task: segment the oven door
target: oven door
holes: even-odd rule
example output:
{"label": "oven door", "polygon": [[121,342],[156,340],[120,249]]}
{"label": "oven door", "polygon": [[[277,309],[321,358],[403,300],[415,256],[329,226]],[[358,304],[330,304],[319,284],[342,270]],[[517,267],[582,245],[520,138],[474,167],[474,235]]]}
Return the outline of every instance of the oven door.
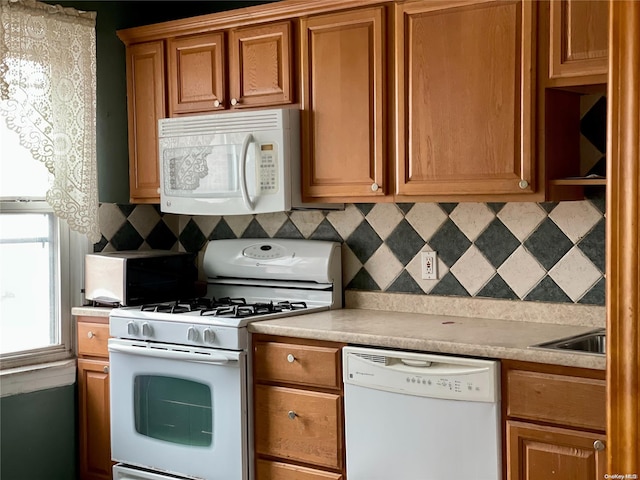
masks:
{"label": "oven door", "polygon": [[183,476],[209,480],[248,480],[247,376],[246,353],[121,339],[109,339],[111,423],[111,444],[113,461]]}

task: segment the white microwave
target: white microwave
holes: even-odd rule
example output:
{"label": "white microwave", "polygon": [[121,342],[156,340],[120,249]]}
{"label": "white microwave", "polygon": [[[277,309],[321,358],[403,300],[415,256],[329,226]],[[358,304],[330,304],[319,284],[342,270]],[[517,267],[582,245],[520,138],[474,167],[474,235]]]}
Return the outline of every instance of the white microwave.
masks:
{"label": "white microwave", "polygon": [[[300,110],[295,108],[287,108],[218,113],[205,115],[160,119],[159,126],[160,210],[169,213],[193,215],[238,215],[287,211],[300,204]],[[315,208],[325,208],[322,204]]]}

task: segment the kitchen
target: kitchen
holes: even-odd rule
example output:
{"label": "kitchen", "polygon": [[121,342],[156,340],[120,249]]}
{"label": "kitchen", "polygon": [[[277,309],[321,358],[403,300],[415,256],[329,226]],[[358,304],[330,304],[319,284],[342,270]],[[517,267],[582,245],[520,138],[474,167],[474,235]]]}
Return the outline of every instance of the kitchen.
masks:
{"label": "kitchen", "polygon": [[[508,203],[497,212],[491,210],[500,206],[488,204],[477,204],[470,207],[462,204],[401,204],[397,207],[391,204],[348,204],[346,210],[322,214],[315,212],[302,212],[253,218],[167,218],[148,206],[113,205],[106,203],[100,208],[106,211],[100,217],[112,220],[105,229],[104,247],[110,242],[116,248],[138,248],[147,237],[152,247],[165,245],[166,240],[157,231],[172,232],[168,236],[174,244],[177,238],[188,251],[198,251],[213,231],[218,238],[233,236],[275,236],[300,235],[308,237],[345,240],[348,246],[345,270],[347,290],[406,292],[414,293],[423,291],[415,265],[394,260],[398,254],[406,256],[393,233],[398,226],[402,225],[395,235],[415,231],[417,226],[425,225],[421,218],[440,218],[447,228],[437,236],[440,225],[430,226],[433,230],[430,235],[420,233],[417,238],[439,238],[444,249],[458,229],[478,229],[481,234],[492,221],[499,227],[512,205]],[[432,288],[442,295],[453,295],[463,291],[457,281],[477,293],[481,290],[473,282],[483,282],[466,276],[461,264],[449,277],[451,283],[439,282]],[[602,225],[603,210],[602,202],[590,202],[582,204],[577,214],[586,221],[581,227],[588,233],[598,224]],[[576,212],[571,211],[572,207],[561,204],[547,213],[544,208],[533,211],[541,220],[541,224],[548,228],[562,223],[562,218],[573,218]],[[564,301],[583,298],[592,285],[589,281],[587,287],[573,291],[573,285],[564,287],[570,292],[558,288],[551,290],[540,288],[542,292],[551,292],[552,297],[537,297],[542,300]],[[529,291],[529,287],[507,283],[507,288],[490,290],[512,299],[519,298],[517,292]],[[479,266],[485,276],[499,280],[504,278],[495,274],[496,266],[473,263],[475,257],[471,256],[471,270]],[[603,304],[603,286],[601,281],[600,286],[592,293],[601,299],[599,306]],[[596,241],[590,247],[603,248],[602,232]],[[479,216],[485,224],[479,226],[467,220]],[[454,261],[440,269],[443,276],[447,275],[446,268],[454,266]],[[603,279],[595,276],[593,286]],[[590,273],[604,270],[591,267]],[[602,249],[594,257],[602,258]],[[159,225],[153,236],[149,234]],[[388,219],[398,223],[387,224]],[[523,213],[515,211],[515,217]],[[556,264],[548,264],[549,270]],[[457,261],[464,251],[458,253]]]}

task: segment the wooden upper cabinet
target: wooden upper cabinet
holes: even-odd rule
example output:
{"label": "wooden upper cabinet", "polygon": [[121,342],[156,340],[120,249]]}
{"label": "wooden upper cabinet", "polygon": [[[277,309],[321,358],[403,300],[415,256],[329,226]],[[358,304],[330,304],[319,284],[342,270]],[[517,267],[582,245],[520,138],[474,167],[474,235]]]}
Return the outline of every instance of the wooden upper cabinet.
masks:
{"label": "wooden upper cabinet", "polygon": [[327,14],[301,19],[302,121],[302,196],[304,201],[313,201],[317,199],[338,201],[361,200],[371,201],[390,192],[386,176],[386,98],[385,11],[383,5],[343,13]]}
{"label": "wooden upper cabinet", "polygon": [[535,93],[532,82],[535,36],[534,1],[485,1],[449,2],[417,1],[397,4],[396,9],[396,197],[427,195],[483,195],[530,193],[534,191],[534,169],[533,140]]}
{"label": "wooden upper cabinet", "polygon": [[169,38],[167,42],[168,54],[168,70],[167,74],[169,89],[169,116],[174,116],[178,114],[206,112],[224,108],[225,80],[226,75],[224,69],[225,49],[224,36],[223,32],[217,32],[183,37]]}
{"label": "wooden upper cabinet", "polygon": [[131,45],[127,47],[127,91],[128,113],[130,201],[134,203],[157,203],[159,199],[158,134],[157,129],[158,119],[166,117],[165,98],[165,83],[164,44],[162,40]]}
{"label": "wooden upper cabinet", "polygon": [[[219,110],[293,103],[293,98],[291,21],[261,25],[233,29],[227,32],[219,31],[202,34],[170,38],[167,43],[168,55],[169,115],[204,113]],[[224,44],[227,34],[229,45]]]}
{"label": "wooden upper cabinet", "polygon": [[596,75],[600,77],[594,78],[589,78],[584,82],[578,83],[606,83],[606,76],[608,69],[608,14],[609,2],[602,0],[558,0],[550,2],[549,17],[549,79],[562,78],[585,77]]}
{"label": "wooden upper cabinet", "polygon": [[292,103],[294,99],[292,56],[291,23],[286,22],[259,26],[255,26],[231,30],[229,34],[229,73],[230,105],[235,108]]}

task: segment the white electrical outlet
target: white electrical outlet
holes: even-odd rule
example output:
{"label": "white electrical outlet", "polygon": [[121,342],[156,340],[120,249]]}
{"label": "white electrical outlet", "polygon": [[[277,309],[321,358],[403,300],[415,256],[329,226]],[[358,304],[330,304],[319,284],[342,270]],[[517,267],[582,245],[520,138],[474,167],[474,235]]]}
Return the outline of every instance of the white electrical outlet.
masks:
{"label": "white electrical outlet", "polygon": [[437,279],[437,253],[434,251],[425,251],[421,253],[422,279]]}

